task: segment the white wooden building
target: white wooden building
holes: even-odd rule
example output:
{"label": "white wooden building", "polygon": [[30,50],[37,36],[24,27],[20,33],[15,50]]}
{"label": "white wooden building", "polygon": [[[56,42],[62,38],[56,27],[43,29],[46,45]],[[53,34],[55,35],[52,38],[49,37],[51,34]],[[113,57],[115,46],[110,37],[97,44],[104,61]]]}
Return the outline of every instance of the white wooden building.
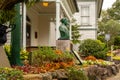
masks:
{"label": "white wooden building", "polygon": [[77,0],[78,8],[79,8],[79,12],[75,13],[74,16],[74,17],[77,21],[77,22],[80,26],[79,31],[80,29],[80,33],[81,35],[80,40],[89,39],[97,39],[97,31],[98,27],[97,22],[99,17],[100,17],[103,1],[104,0]]}

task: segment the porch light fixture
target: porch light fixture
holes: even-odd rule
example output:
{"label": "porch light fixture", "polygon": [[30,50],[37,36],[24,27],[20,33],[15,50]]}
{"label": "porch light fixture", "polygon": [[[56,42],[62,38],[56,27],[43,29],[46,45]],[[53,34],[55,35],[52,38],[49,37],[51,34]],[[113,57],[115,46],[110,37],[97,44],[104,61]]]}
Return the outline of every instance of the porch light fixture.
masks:
{"label": "porch light fixture", "polygon": [[44,2],[41,4],[45,7],[48,7],[49,3],[48,2]]}

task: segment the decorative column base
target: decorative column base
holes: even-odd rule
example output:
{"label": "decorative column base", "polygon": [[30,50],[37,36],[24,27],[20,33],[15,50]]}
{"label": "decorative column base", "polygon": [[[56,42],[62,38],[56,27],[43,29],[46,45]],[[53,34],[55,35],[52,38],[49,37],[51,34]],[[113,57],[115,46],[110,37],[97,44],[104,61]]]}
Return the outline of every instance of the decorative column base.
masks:
{"label": "decorative column base", "polygon": [[10,67],[10,64],[7,56],[3,48],[3,46],[0,46],[0,67]]}
{"label": "decorative column base", "polygon": [[57,40],[56,43],[56,49],[60,50],[64,52],[65,51],[70,51],[71,44],[70,46],[71,42],[70,40]]}

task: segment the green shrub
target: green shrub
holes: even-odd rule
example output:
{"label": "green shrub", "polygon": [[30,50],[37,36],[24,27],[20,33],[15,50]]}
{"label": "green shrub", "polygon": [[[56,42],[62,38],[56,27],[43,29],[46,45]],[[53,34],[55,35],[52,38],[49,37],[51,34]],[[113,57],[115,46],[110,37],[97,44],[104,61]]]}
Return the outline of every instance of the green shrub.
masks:
{"label": "green shrub", "polygon": [[59,54],[55,52],[57,51],[52,49],[53,48],[48,47],[44,47],[42,48],[37,49],[39,50],[33,51],[32,56],[32,60],[33,64],[32,62],[33,65],[38,65],[42,66],[44,63],[45,62],[62,62],[60,61],[65,62],[72,61],[73,59],[73,55],[68,52],[60,52]]}
{"label": "green shrub", "polygon": [[102,42],[90,39],[86,39],[88,40],[84,40],[82,44],[80,45],[79,49],[80,53],[84,54],[86,56],[92,55],[99,52],[100,50],[101,52],[104,48],[104,44]]}
{"label": "green shrub", "polygon": [[79,70],[75,68],[71,67],[73,68],[68,69],[68,80],[88,80],[88,79],[87,75],[86,75],[84,70],[80,69]]}
{"label": "green shrub", "polygon": [[0,68],[0,80],[24,80],[23,77],[23,73],[21,71],[10,68]]}
{"label": "green shrub", "polygon": [[39,50],[33,51],[32,56],[32,61],[33,63],[31,64],[36,65],[36,64],[39,65],[43,65],[43,62],[48,61],[50,62],[54,60],[58,57],[56,53],[55,55],[55,51],[51,50],[53,49],[49,47],[45,47],[41,48],[37,49]]}
{"label": "green shrub", "polygon": [[102,36],[99,36],[96,38],[102,42],[105,42],[105,36],[101,35]]}
{"label": "green shrub", "polygon": [[116,50],[116,49],[120,49],[120,46],[116,46],[116,44],[113,49]]}
{"label": "green shrub", "polygon": [[120,36],[116,36],[114,39],[114,45],[119,46],[120,46]]}
{"label": "green shrub", "polygon": [[107,51],[102,50],[104,51],[100,51],[98,52],[93,54],[93,56],[94,56],[98,59],[102,59],[106,60],[107,56],[106,53]]}

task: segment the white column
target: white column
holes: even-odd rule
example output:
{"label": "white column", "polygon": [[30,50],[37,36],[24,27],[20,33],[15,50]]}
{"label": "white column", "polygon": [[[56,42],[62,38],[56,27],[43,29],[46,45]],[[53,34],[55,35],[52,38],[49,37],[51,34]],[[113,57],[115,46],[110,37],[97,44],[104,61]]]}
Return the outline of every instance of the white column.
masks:
{"label": "white column", "polygon": [[56,0],[56,39],[57,41],[60,36],[59,30],[60,20],[60,0]]}
{"label": "white column", "polygon": [[23,19],[22,17],[23,21],[23,25],[22,23],[23,29],[23,49],[26,49],[26,4],[24,2],[22,6],[23,6]]}

